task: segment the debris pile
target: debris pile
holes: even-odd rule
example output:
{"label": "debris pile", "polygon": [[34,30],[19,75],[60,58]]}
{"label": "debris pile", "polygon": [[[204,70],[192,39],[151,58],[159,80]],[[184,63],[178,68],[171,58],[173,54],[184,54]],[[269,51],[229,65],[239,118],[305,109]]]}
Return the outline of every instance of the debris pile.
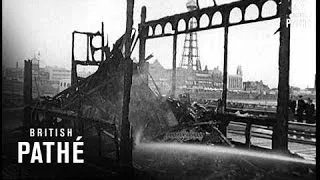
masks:
{"label": "debris pile", "polygon": [[[121,52],[120,44],[121,38],[115,44],[113,49],[105,61],[103,61],[95,73],[68,88],[42,104],[47,107],[72,111],[85,118],[92,118],[116,124],[118,130],[119,130],[121,123],[123,96],[124,72],[124,58]],[[144,136],[152,138],[164,129],[170,126],[177,124],[175,117],[166,102],[161,96],[157,96],[148,86],[145,79],[146,76],[141,74],[138,65],[134,63],[133,68],[134,68],[133,72],[130,102],[129,120],[132,126],[133,138],[139,129],[143,129]]]}

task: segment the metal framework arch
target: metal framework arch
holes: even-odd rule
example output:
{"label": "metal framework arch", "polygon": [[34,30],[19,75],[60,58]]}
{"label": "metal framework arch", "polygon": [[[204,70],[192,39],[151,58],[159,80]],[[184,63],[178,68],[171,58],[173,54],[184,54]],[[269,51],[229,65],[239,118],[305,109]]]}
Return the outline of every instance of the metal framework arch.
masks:
{"label": "metal framework arch", "polygon": [[[142,66],[143,72],[148,72],[147,67],[145,57],[145,45],[147,39],[160,38],[160,37],[173,36],[173,58],[172,65],[173,69],[172,78],[172,94],[175,95],[176,83],[176,57],[177,35],[205,30],[220,28],[224,28],[224,58],[223,81],[223,91],[222,95],[223,113],[226,107],[227,91],[228,40],[228,31],[229,27],[234,26],[251,23],[258,22],[280,18],[280,26],[279,30],[280,36],[279,59],[279,72],[278,93],[277,120],[274,126],[273,140],[272,147],[279,150],[287,151],[288,147],[288,139],[287,135],[288,129],[288,113],[289,91],[289,67],[290,45],[290,28],[291,0],[242,0],[227,4],[219,5],[191,11],[161,18],[157,20],[146,21],[146,6],[142,7],[141,16],[141,22],[139,25],[139,38],[140,42],[139,51],[139,62]],[[259,17],[247,20],[245,16],[247,8],[252,5],[256,6],[258,10],[258,16]],[[276,12],[272,15],[264,17],[263,14],[263,9],[267,3],[275,3],[276,7]],[[230,22],[230,13],[234,8],[239,8],[241,12],[241,20],[238,22]],[[200,23],[201,16],[207,15],[209,19],[209,26],[201,27]],[[190,29],[188,21],[192,18],[195,18],[197,22],[197,27]],[[164,30],[166,23],[170,23],[174,32],[170,33],[166,33]],[[221,16],[221,23],[215,24],[213,22],[215,15],[219,12]],[[157,34],[155,33],[157,25],[161,27],[161,34]],[[181,30],[179,26],[182,21],[185,25],[185,29]],[[149,33],[150,28],[152,32]]]}
{"label": "metal framework arch", "polygon": [[[76,31],[72,32],[72,48],[71,61],[72,65],[71,74],[71,83],[72,85],[77,84],[80,79],[77,74],[77,65],[90,66],[98,66],[105,60],[105,56],[107,56],[108,51],[111,51],[104,44],[104,25],[102,21],[101,26],[101,32],[99,31],[95,32],[97,33],[88,32],[84,32]],[[75,56],[75,35],[78,35],[76,34],[85,35],[87,40],[86,45],[86,58],[84,59],[76,59]],[[97,37],[101,37],[101,47],[95,47],[93,44],[93,40]],[[99,50],[101,50],[101,56],[100,60],[96,60],[95,57],[95,53]]]}
{"label": "metal framework arch", "polygon": [[[178,34],[187,33],[190,31],[199,31],[209,29],[219,28],[223,27],[227,24],[231,26],[249,23],[279,18],[279,12],[280,0],[242,0],[244,1],[239,1],[221,5],[219,6],[214,6],[188,12],[164,17],[157,20],[152,20],[144,23],[140,23],[139,26],[141,29],[151,27],[152,31],[152,35],[148,35],[146,39],[152,38],[156,38],[164,36],[172,36],[176,33],[165,33],[164,28],[167,23],[172,24],[173,29],[178,29],[178,23],[182,20],[184,20],[186,24],[186,29],[182,31],[178,31]],[[233,23],[231,23],[229,17],[227,22],[226,20],[219,24],[210,24],[207,26],[201,28],[199,24],[201,17],[207,15],[211,23],[216,12],[220,12],[223,20],[228,18],[224,17],[226,16],[230,17],[230,13],[237,8],[239,8],[241,12],[241,21]],[[271,16],[262,17],[262,12],[265,4],[271,2],[277,4],[276,14]],[[258,18],[249,20],[245,20],[246,9],[253,5],[258,8]],[[190,29],[188,22],[189,22],[191,18],[195,18],[197,23],[197,27]],[[160,25],[162,29],[162,34],[156,34],[155,30],[158,25]]]}

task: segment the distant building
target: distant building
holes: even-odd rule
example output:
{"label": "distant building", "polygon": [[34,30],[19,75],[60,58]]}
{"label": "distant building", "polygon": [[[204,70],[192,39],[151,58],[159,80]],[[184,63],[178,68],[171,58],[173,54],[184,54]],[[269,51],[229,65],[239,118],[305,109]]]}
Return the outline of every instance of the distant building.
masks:
{"label": "distant building", "polygon": [[[219,67],[216,67],[212,70],[208,70],[207,66],[201,71],[197,71],[189,68],[185,68],[177,67],[176,72],[176,90],[178,94],[184,92],[185,90],[193,92],[210,91],[218,89],[222,89],[223,83],[223,77],[222,73],[219,69]],[[167,93],[171,90],[172,74],[172,69],[166,69],[156,60],[155,62],[149,65],[149,71],[152,76],[158,87],[162,92],[160,93]],[[228,75],[228,89],[233,90],[242,90],[242,71],[240,65],[237,70],[237,75]]]}
{"label": "distant building", "polygon": [[63,79],[59,80],[59,85],[58,92],[61,92],[66,89],[70,87],[71,85],[71,79],[70,78],[68,79]]}
{"label": "distant building", "polygon": [[[89,72],[83,70],[78,72],[77,71],[77,76],[80,77],[85,78],[91,75],[92,73],[93,75],[93,73],[89,71]],[[71,75],[70,75],[69,79],[70,79]]]}
{"label": "distant building", "polygon": [[212,74],[211,74],[207,71],[195,71],[191,69],[181,68],[177,68],[177,88],[180,89],[188,88],[189,89],[197,89],[212,88],[213,86],[213,81]]}
{"label": "distant building", "polygon": [[40,68],[40,61],[35,56],[32,60],[31,58],[32,64],[32,87],[33,97],[36,98],[40,96],[47,95],[52,91],[52,87],[50,87],[49,80],[49,72],[44,68]]}
{"label": "distant building", "polygon": [[314,92],[315,94],[316,89],[314,88],[305,88],[306,91],[309,91],[313,93]]}
{"label": "distant building", "polygon": [[50,76],[48,71],[44,68],[40,68],[40,61],[36,58],[34,58],[30,61],[32,61],[32,73],[33,79],[32,77],[33,82],[37,83],[37,85],[41,86],[48,83],[49,79],[49,75]]}
{"label": "distant building", "polygon": [[271,89],[268,86],[268,85],[263,84],[263,83],[262,79],[261,81],[249,81],[243,82],[243,87],[244,91],[247,91],[253,93],[265,93],[269,91]]}
{"label": "distant building", "polygon": [[23,68],[19,68],[18,67],[14,68],[6,68],[4,69],[3,78],[9,80],[16,80],[22,82],[23,80],[24,75],[24,71]]}
{"label": "distant building", "polygon": [[208,71],[205,71],[201,72],[196,73],[198,72],[195,73],[196,80],[195,82],[198,87],[203,88],[213,88],[213,78],[212,74],[209,74]]}
{"label": "distant building", "polygon": [[275,95],[278,94],[278,89],[277,88],[273,88],[269,90],[268,93],[271,94]]}
{"label": "distant building", "polygon": [[40,68],[38,74],[37,81],[38,81],[40,85],[47,84],[49,81],[49,72],[47,72],[44,68]]}
{"label": "distant building", "polygon": [[218,66],[214,68],[212,72],[213,78],[213,87],[215,88],[222,89],[223,85],[223,75],[221,69],[220,71]]}
{"label": "distant building", "polygon": [[242,76],[236,75],[228,75],[228,79],[227,88],[229,90],[242,90],[243,86],[242,85]]}
{"label": "distant building", "polygon": [[[47,66],[45,68],[41,68],[40,65],[40,59],[35,57],[31,59],[32,63],[32,88],[33,98],[37,98],[40,96],[46,95],[51,96],[55,95],[59,90],[59,82],[60,80],[71,79],[71,71],[64,68],[53,67]],[[12,68],[5,68],[3,71],[3,80],[7,80],[9,82],[4,85],[8,86],[8,87],[3,88],[7,90],[14,86],[10,84],[17,84],[17,82],[23,82],[24,76],[24,67],[19,67],[17,62],[16,67]],[[87,74],[80,74],[86,76],[90,75],[90,73],[89,73],[85,73]],[[20,89],[19,92],[23,90],[22,87],[19,86]]]}
{"label": "distant building", "polygon": [[32,71],[38,71],[40,68],[40,60],[34,57],[34,58],[31,59],[32,63]]}
{"label": "distant building", "polygon": [[238,65],[236,74],[242,77],[243,76],[242,67],[243,66]]}
{"label": "distant building", "polygon": [[229,90],[241,90],[243,89],[242,76],[242,70],[241,66],[238,66],[237,68],[236,75],[228,75],[228,79],[227,88]]}
{"label": "distant building", "polygon": [[16,67],[12,68],[9,68],[3,67],[2,72],[2,78],[8,80],[16,80],[22,82],[23,80],[24,75],[24,71],[23,68],[22,68],[18,66],[18,61],[16,64]]}
{"label": "distant building", "polygon": [[291,86],[290,87],[289,91],[290,95],[294,95],[295,96],[299,95],[301,89],[299,87]]}
{"label": "distant building", "polygon": [[2,79],[2,93],[8,94],[12,94],[23,95],[23,81],[20,81],[12,79]]}
{"label": "distant building", "polygon": [[[153,82],[154,81],[157,86],[158,87],[161,94],[167,94],[170,92],[171,88],[171,76],[172,78],[171,71],[169,70],[164,68],[158,61],[159,60],[155,60],[154,63],[150,64],[149,67],[149,72],[151,76],[151,78],[149,78],[149,85],[153,88],[156,88]],[[153,89],[155,90],[157,89]]]}
{"label": "distant building", "polygon": [[300,95],[313,95],[314,94],[315,95],[316,94],[316,90],[313,88],[304,88],[306,89],[302,89],[297,93]]}
{"label": "distant building", "polygon": [[49,72],[49,79],[50,81],[54,81],[59,82],[59,80],[66,79],[71,79],[71,70],[69,70],[64,68],[52,67],[48,67],[48,65],[45,69]]}

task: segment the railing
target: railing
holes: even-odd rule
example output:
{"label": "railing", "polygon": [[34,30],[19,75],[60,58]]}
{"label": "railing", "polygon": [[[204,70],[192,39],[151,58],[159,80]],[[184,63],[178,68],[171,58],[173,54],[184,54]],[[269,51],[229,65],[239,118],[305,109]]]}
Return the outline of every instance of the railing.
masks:
{"label": "railing", "polygon": [[[253,124],[251,125],[247,123],[241,122],[231,121],[229,125],[228,132],[235,134],[241,135],[245,135],[246,139],[246,143],[249,147],[251,143],[251,137],[263,138],[268,139],[272,139],[273,128],[269,126],[265,126]],[[288,139],[290,142],[294,142],[304,144],[316,145],[316,125],[314,124],[308,124],[289,122],[288,135]],[[235,128],[238,127],[240,128]]]}
{"label": "railing", "polygon": [[[246,113],[250,114],[251,115],[259,116],[264,116],[275,117],[276,115],[276,110],[268,110],[252,109],[244,108],[228,107],[227,105],[226,112],[231,113],[235,113],[239,111],[241,114]],[[210,108],[215,108],[218,106],[209,104],[208,106],[207,104],[203,106],[206,106]],[[316,117],[315,113],[312,117],[312,121],[315,122],[316,118]],[[303,117],[305,120],[307,116],[304,114],[303,113]],[[297,114],[294,114],[294,118],[297,118]],[[291,119],[292,122],[297,119]],[[304,123],[299,123],[302,124],[306,124]],[[299,124],[298,121],[297,123]],[[289,120],[290,122],[290,119]]]}

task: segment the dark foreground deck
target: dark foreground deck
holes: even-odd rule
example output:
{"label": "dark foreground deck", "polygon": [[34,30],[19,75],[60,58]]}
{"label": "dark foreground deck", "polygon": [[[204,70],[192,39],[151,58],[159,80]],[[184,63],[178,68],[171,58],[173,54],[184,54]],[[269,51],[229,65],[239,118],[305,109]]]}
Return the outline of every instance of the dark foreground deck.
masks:
{"label": "dark foreground deck", "polygon": [[[203,147],[197,150],[197,147],[186,148],[179,145],[174,146],[151,144],[141,144],[135,147],[133,153],[134,163],[134,167],[130,169],[122,167],[114,160],[106,156],[105,151],[101,157],[92,151],[96,149],[92,138],[87,144],[85,148],[91,150],[85,151],[85,164],[59,164],[55,163],[49,164],[17,164],[17,142],[14,141],[19,139],[20,133],[15,133],[16,138],[12,137],[7,144],[3,144],[2,165],[2,178],[7,179],[75,179],[134,179],[316,179],[316,169],[315,165],[301,162],[292,162],[283,160],[248,157],[245,155],[231,155],[227,153],[203,151]],[[241,149],[234,149],[239,151]]]}
{"label": "dark foreground deck", "polygon": [[[140,144],[135,147],[133,153],[134,168],[130,169],[122,167],[113,159],[108,157],[110,146],[108,144],[104,144],[102,156],[98,156],[97,140],[89,136],[85,137],[85,164],[59,164],[55,163],[49,164],[17,164],[17,142],[24,138],[20,130],[8,134],[4,134],[5,131],[2,132],[2,178],[7,179],[110,179],[148,179],[316,179],[316,168],[315,164],[286,161],[278,159],[257,158],[244,155],[232,155],[225,153],[215,153],[210,150],[206,151],[203,147],[193,147],[187,148],[186,146],[176,145],[172,146],[151,144]],[[16,112],[16,116],[10,115],[8,119],[3,119],[3,130],[11,129],[20,125],[19,121],[12,121],[20,116]],[[241,145],[236,144],[236,147]]]}

